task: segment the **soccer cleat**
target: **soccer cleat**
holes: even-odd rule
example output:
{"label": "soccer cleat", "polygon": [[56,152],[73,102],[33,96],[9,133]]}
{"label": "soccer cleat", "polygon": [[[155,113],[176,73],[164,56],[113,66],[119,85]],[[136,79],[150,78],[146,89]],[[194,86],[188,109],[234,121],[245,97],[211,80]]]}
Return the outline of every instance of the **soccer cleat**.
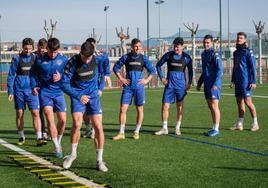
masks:
{"label": "soccer cleat", "polygon": [[60,151],[56,151],[55,156],[57,158],[63,158],[63,154],[62,150],[58,150]]}
{"label": "soccer cleat", "polygon": [[17,142],[17,145],[23,145],[25,142],[25,138],[22,137],[18,139],[20,140]]}
{"label": "soccer cleat", "polygon": [[231,126],[230,130],[234,130],[243,131],[243,124],[239,124],[237,123],[232,127]]}
{"label": "soccer cleat", "polygon": [[180,129],[176,129],[175,131],[175,135],[180,136],[181,136],[181,132]]}
{"label": "soccer cleat", "polygon": [[36,142],[36,146],[41,146],[46,144],[46,141],[43,139],[37,139]]}
{"label": "soccer cleat", "polygon": [[63,168],[65,169],[69,169],[71,166],[73,162],[76,158],[77,157],[72,155],[68,155],[63,158],[65,159],[63,163]]}
{"label": "soccer cleat", "polygon": [[257,124],[252,124],[251,127],[250,131],[254,132],[258,130],[259,130],[259,125]]}
{"label": "soccer cleat", "polygon": [[138,140],[139,138],[139,132],[134,132],[133,137],[133,139]]}
{"label": "soccer cleat", "polygon": [[118,133],[118,135],[114,137],[113,136],[113,140],[120,140],[125,139],[125,133]]}
{"label": "soccer cleat", "polygon": [[83,138],[87,138],[91,137],[91,135],[92,131],[90,129],[86,129],[84,135],[83,133]]}
{"label": "soccer cleat", "polygon": [[214,137],[219,135],[219,131],[217,131],[213,129],[209,131],[205,134],[207,135],[205,136]]}
{"label": "soccer cleat", "polygon": [[159,131],[155,132],[155,135],[167,135],[168,133],[168,129],[165,129],[163,128]]}
{"label": "soccer cleat", "polygon": [[97,161],[96,168],[98,170],[103,172],[107,172],[108,171],[108,167],[107,169],[106,165],[104,161]]}

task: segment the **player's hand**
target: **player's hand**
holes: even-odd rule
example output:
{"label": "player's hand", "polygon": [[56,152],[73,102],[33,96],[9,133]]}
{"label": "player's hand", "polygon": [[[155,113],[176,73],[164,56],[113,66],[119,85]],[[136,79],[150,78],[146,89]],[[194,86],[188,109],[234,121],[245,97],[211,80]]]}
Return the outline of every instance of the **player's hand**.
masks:
{"label": "player's hand", "polygon": [[56,70],[56,72],[57,73],[53,74],[53,82],[56,82],[60,80],[61,78],[61,77],[60,73]]}
{"label": "player's hand", "polygon": [[120,80],[124,85],[128,86],[130,84],[130,80],[129,79],[121,78]]}
{"label": "player's hand", "polygon": [[90,99],[89,100],[89,96],[85,95],[82,95],[80,99],[80,102],[83,104],[87,104],[88,103]]}
{"label": "player's hand", "polygon": [[232,88],[233,88],[235,84],[232,82],[229,87]]}
{"label": "player's hand", "polygon": [[38,90],[40,89],[36,87],[32,89],[32,95],[37,96],[39,94]]}
{"label": "player's hand", "polygon": [[249,88],[254,89],[256,89],[256,84],[251,84],[250,83]]}
{"label": "player's hand", "polygon": [[102,91],[100,90],[98,90],[98,94],[101,98],[102,94]]}
{"label": "player's hand", "polygon": [[148,84],[149,81],[146,79],[140,79],[138,82],[139,85],[144,85]]}
{"label": "player's hand", "polygon": [[196,89],[198,91],[202,90],[201,89],[201,86],[198,86],[197,84]]}
{"label": "player's hand", "polygon": [[217,90],[219,88],[217,86],[213,85],[212,90]]}
{"label": "player's hand", "polygon": [[189,84],[186,85],[186,90],[189,90],[191,87],[191,85]]}
{"label": "player's hand", "polygon": [[163,80],[161,80],[164,85],[167,85],[168,83],[168,79],[164,78],[161,79]]}
{"label": "player's hand", "polygon": [[14,95],[9,95],[8,98],[9,102],[12,102],[14,97]]}
{"label": "player's hand", "polygon": [[111,90],[112,86],[112,82],[110,76],[105,76],[104,78],[106,83],[108,84],[108,88],[110,88]]}

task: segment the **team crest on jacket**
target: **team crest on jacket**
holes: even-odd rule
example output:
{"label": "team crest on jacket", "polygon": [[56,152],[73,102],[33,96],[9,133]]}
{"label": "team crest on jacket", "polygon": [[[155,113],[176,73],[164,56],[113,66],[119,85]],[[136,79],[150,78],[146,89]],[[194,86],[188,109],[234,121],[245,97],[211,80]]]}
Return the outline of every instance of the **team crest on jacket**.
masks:
{"label": "team crest on jacket", "polygon": [[56,64],[59,66],[63,63],[62,60],[57,60]]}
{"label": "team crest on jacket", "polygon": [[48,62],[47,61],[43,61],[42,64],[48,64]]}

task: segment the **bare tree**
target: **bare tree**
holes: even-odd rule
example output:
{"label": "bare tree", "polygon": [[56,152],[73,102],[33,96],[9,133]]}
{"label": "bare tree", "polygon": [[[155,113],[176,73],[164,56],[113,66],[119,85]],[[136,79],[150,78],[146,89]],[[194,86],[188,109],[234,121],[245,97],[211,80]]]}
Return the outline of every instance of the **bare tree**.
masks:
{"label": "bare tree", "polygon": [[126,54],[127,50],[126,44],[126,40],[130,38],[129,31],[129,27],[127,27],[127,33],[125,34],[123,33],[123,29],[121,26],[121,30],[119,33],[117,28],[116,26],[116,33],[119,38],[121,43],[120,45],[121,51],[122,49],[122,54]]}
{"label": "bare tree", "polygon": [[96,40],[96,44],[98,44],[100,42],[102,35],[100,35],[99,40],[95,32],[95,28],[93,28],[92,33],[88,36],[95,39]]}
{"label": "bare tree", "polygon": [[51,29],[49,33],[49,28],[47,27],[47,23],[45,19],[45,22],[44,29],[46,33],[47,37],[47,39],[48,39],[52,38],[56,29],[56,26],[57,22],[56,20],[53,24],[52,19],[50,19],[50,21]]}
{"label": "bare tree", "polygon": [[184,26],[191,32],[192,44],[192,55],[193,71],[193,82],[192,82],[195,87],[196,83],[196,64],[195,59],[196,55],[195,42],[195,38],[199,25],[198,23],[195,27],[195,25],[193,22],[191,27],[190,24],[186,24],[188,25],[184,24]]}
{"label": "bare tree", "polygon": [[262,55],[262,34],[264,30],[265,21],[263,24],[260,20],[258,24],[256,24],[253,20],[254,27],[255,25],[256,32],[258,36],[259,44],[259,83],[261,84],[263,83],[262,74],[262,61],[261,63]]}

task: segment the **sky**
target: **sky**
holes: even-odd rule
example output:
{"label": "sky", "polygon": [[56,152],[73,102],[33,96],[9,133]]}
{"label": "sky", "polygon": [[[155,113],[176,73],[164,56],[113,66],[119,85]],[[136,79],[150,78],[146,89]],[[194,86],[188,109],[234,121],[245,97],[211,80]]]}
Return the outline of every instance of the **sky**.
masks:
{"label": "sky", "polygon": [[[108,44],[120,43],[116,35],[115,28],[123,27],[125,33],[128,26],[130,29],[130,37],[133,38],[137,36],[137,26],[139,29],[139,35],[142,40],[146,39],[147,32],[146,27],[147,13],[146,0],[41,0],[0,0],[0,12],[1,16],[0,23],[1,40],[5,42],[22,41],[23,38],[30,37],[37,41],[41,38],[46,36],[45,32],[43,28],[45,19],[49,22],[50,18],[57,22],[55,37],[59,38],[62,43],[72,43],[81,44],[91,34],[94,27],[98,36],[102,35],[100,43],[105,44],[105,15],[104,6],[109,6],[107,13],[107,18]],[[207,29],[219,31],[219,0],[166,0],[160,7],[160,16],[161,36],[165,37],[177,33],[179,29],[186,30],[182,23],[198,23],[200,29]],[[243,31],[255,33],[254,26],[252,20],[268,22],[268,16],[267,12],[268,0],[230,0],[230,31],[233,32]],[[155,0],[149,0],[149,7],[150,37],[158,37],[159,17],[159,6],[155,4]],[[222,0],[222,20],[223,34],[227,36],[227,0]]]}

